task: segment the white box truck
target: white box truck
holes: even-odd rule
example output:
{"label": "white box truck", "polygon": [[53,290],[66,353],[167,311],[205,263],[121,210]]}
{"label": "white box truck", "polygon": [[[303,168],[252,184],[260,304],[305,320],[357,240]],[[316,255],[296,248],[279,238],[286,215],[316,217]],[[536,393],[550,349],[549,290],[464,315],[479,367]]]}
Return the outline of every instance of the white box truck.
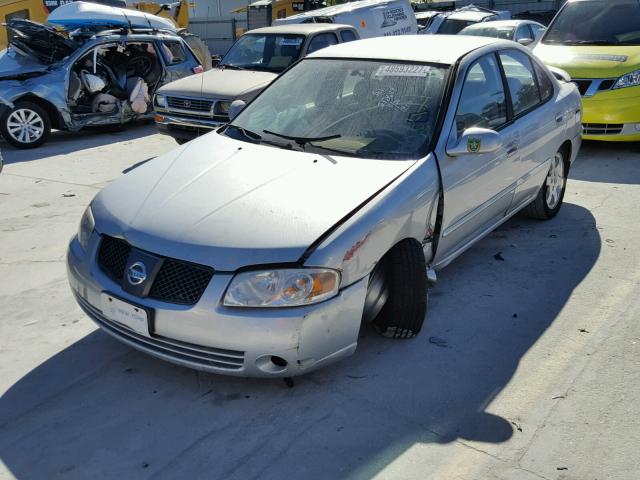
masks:
{"label": "white box truck", "polygon": [[334,23],[351,25],[357,29],[361,38],[396,35],[417,34],[418,30],[416,18],[409,0],[361,0],[344,4],[309,11],[274,21],[272,25],[280,25],[296,23]]}

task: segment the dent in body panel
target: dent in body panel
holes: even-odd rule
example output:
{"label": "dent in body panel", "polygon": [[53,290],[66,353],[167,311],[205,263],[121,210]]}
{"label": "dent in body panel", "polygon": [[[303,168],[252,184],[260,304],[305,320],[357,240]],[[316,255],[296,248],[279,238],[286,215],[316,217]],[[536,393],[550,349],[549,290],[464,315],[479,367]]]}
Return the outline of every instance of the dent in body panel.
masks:
{"label": "dent in body panel", "polygon": [[336,269],[342,271],[342,287],[347,286],[369,275],[379,260],[396,244],[403,239],[412,238],[424,246],[434,226],[430,224],[433,217],[432,212],[436,208],[440,185],[435,157],[431,154],[419,161],[331,234],[313,251],[305,262],[305,266],[319,266]]}

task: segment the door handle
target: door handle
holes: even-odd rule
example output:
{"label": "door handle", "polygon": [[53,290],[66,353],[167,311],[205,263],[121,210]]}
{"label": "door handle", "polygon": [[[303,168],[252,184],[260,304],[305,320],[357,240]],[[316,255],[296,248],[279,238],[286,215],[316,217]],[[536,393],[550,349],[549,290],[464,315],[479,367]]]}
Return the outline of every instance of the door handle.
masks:
{"label": "door handle", "polygon": [[556,123],[562,123],[564,119],[564,114],[560,113],[561,114],[557,114],[555,119]]}
{"label": "door handle", "polygon": [[518,151],[519,150],[518,146],[514,146],[507,151],[507,156],[508,158],[516,154]]}

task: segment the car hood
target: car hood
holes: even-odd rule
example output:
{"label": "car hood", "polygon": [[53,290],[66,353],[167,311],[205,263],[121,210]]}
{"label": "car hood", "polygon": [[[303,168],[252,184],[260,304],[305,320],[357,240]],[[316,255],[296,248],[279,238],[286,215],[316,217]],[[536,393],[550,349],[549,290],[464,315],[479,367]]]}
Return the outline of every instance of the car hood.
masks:
{"label": "car hood", "polygon": [[98,232],[127,239],[133,246],[162,255],[211,266],[222,271],[233,271],[245,266],[296,262],[313,243],[352,212],[359,208],[416,162],[412,160],[373,160],[304,153],[241,142],[212,132],[133,170],[103,190],[94,200],[92,207]]}
{"label": "car hood", "polygon": [[34,76],[46,73],[48,68],[46,64],[44,64],[34,57],[26,53],[21,52],[13,48],[9,48],[0,52],[0,80],[5,79],[18,79],[24,76]]}
{"label": "car hood", "polygon": [[243,70],[235,70],[215,68],[203,73],[190,76],[170,83],[162,87],[157,92],[166,95],[184,95],[197,96],[202,95],[232,100],[257,89],[262,89],[277,77],[277,73],[259,71]]}
{"label": "car hood", "polygon": [[574,78],[616,78],[635,70],[640,69],[640,46],[573,46],[551,45],[541,43],[535,48],[534,52],[545,64],[561,68],[568,72]]}
{"label": "car hood", "polygon": [[21,19],[16,19],[8,21],[6,25],[7,30],[13,34],[10,43],[18,50],[33,57],[43,64],[52,64],[65,58],[75,51],[79,45],[65,37],[62,33],[51,27],[27,20]]}

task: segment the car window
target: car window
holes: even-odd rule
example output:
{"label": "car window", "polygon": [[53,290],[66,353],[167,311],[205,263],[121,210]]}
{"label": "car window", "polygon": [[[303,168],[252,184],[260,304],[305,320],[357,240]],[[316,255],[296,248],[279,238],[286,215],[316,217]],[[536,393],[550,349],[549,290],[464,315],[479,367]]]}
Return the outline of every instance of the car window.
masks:
{"label": "car window", "polygon": [[500,52],[499,56],[504,70],[512,102],[514,116],[520,115],[541,102],[540,93],[535,78],[531,62],[527,55],[518,51],[512,50],[504,52]]}
{"label": "car window", "polygon": [[534,40],[534,36],[527,24],[521,25],[518,29],[516,35],[516,41],[518,41],[522,39],[529,39],[532,41]]}
{"label": "car window", "polygon": [[497,61],[494,55],[487,55],[474,63],[469,70],[466,77],[455,118],[458,137],[467,129],[473,127],[496,129],[507,122],[507,114],[506,97],[500,72]]}
{"label": "car window", "polygon": [[553,84],[548,75],[544,70],[537,62],[533,62],[534,68],[536,72],[541,98],[543,102],[552,96],[554,92]]}
{"label": "car window", "polygon": [[181,43],[173,41],[162,41],[161,46],[162,54],[167,64],[172,65],[181,63],[186,60],[186,54],[183,46]]}
{"label": "car window", "polygon": [[342,42],[347,42],[354,41],[356,40],[356,36],[353,31],[348,30],[344,30],[340,32]]}
{"label": "car window", "polygon": [[255,34],[249,33],[242,36],[230,49],[218,65],[223,68],[238,69],[261,70],[273,72],[281,72],[299,59],[305,38],[301,35],[287,34]]}
{"label": "car window", "polygon": [[321,33],[323,34],[316,35],[311,41],[307,51],[308,54],[321,49],[338,43],[336,36],[332,33]]}

